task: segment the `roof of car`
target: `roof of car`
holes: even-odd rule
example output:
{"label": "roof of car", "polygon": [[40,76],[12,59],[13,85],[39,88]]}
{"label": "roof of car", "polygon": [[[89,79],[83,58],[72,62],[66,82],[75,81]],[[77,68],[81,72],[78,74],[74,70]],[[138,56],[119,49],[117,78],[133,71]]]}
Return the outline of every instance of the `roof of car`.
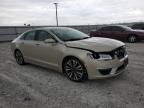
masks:
{"label": "roof of car", "polygon": [[[102,26],[105,27],[125,27],[125,25],[108,25],[106,26]],[[127,27],[127,26],[126,25],[126,27]]]}
{"label": "roof of car", "polygon": [[41,29],[45,30],[58,29],[69,29],[69,27],[41,27],[39,28],[35,28],[32,30],[43,30]]}

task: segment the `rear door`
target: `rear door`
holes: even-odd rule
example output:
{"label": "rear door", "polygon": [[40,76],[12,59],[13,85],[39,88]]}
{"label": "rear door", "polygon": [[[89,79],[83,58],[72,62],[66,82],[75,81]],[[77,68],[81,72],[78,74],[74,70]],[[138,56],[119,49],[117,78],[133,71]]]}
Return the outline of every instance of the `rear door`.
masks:
{"label": "rear door", "polygon": [[113,26],[112,29],[113,38],[116,39],[120,40],[124,40],[127,36],[126,30],[121,27],[117,26]]}
{"label": "rear door", "polygon": [[99,31],[101,32],[101,36],[104,37],[109,38],[113,38],[112,30],[113,29],[109,26],[105,27],[102,27]]}
{"label": "rear door", "polygon": [[36,31],[30,31],[24,34],[22,39],[21,40],[20,48],[24,57],[26,58],[24,59],[30,59],[31,60],[35,58],[35,56],[34,52],[35,54],[34,49],[36,48],[35,43],[36,45],[35,39]]}

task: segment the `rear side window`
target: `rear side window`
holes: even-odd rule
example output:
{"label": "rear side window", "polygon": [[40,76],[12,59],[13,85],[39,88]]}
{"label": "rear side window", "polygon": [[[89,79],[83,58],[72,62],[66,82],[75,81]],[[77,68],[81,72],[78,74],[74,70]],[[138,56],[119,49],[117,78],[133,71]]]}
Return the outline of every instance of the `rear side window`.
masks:
{"label": "rear side window", "polygon": [[120,27],[116,26],[110,26],[106,27],[103,27],[98,30],[99,31],[124,31],[124,29]]}
{"label": "rear side window", "polygon": [[113,26],[112,28],[111,26],[112,30],[113,31],[124,31],[124,29],[120,27]]}
{"label": "rear side window", "polygon": [[52,37],[48,32],[41,30],[37,31],[37,33],[36,40],[41,41],[45,41],[43,40],[50,39]]}
{"label": "rear side window", "polygon": [[111,27],[103,27],[98,30],[99,31],[112,31]]}
{"label": "rear side window", "polygon": [[31,31],[26,33],[25,33],[23,37],[24,40],[34,40],[35,38],[35,31]]}

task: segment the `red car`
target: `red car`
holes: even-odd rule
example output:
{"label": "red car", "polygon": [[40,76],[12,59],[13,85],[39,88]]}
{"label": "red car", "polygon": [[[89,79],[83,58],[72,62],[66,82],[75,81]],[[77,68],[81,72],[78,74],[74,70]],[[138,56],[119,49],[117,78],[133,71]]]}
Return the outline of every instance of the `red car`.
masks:
{"label": "red car", "polygon": [[135,30],[130,28],[130,27],[119,25],[115,26],[108,26],[102,27],[99,29],[95,31],[91,31],[90,34],[91,37],[102,37],[115,39],[120,40],[127,41],[133,43],[139,41],[144,40],[144,30]]}

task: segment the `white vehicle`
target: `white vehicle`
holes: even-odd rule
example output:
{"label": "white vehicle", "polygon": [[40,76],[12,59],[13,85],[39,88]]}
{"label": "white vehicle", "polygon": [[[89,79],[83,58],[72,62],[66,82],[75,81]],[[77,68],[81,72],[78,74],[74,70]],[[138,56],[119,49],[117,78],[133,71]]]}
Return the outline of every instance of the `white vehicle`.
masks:
{"label": "white vehicle", "polygon": [[94,37],[90,37],[87,35],[81,32],[74,29],[63,27],[44,27],[46,28],[41,28],[30,30],[24,33],[12,41],[11,45],[12,51],[16,60],[19,65],[23,65],[25,63],[30,63],[38,65],[57,70],[57,71],[62,72],[71,80],[74,81],[83,81],[87,79],[105,78],[110,77],[116,76],[123,72],[128,63],[128,57],[124,43],[113,39]]}

